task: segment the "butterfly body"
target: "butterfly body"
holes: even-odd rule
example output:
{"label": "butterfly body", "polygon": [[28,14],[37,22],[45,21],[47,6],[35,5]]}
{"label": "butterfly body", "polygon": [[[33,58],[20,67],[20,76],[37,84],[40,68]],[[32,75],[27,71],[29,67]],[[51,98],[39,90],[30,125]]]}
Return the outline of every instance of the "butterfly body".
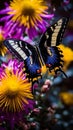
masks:
{"label": "butterfly body", "polygon": [[8,39],[4,41],[4,44],[12,53],[13,54],[20,60],[24,61],[24,63],[26,70],[27,76],[32,79],[36,77],[41,76],[42,74],[41,70],[42,66],[46,65],[46,67],[48,67],[50,71],[53,69],[57,68],[55,67],[61,68],[63,65],[62,56],[63,58],[62,51],[56,46],[59,45],[62,40],[65,28],[66,28],[66,25],[68,20],[67,18],[65,19],[61,19],[56,23],[47,29],[41,38],[39,44],[36,44],[35,42],[35,46],[33,46],[28,43],[21,40],[13,39]]}

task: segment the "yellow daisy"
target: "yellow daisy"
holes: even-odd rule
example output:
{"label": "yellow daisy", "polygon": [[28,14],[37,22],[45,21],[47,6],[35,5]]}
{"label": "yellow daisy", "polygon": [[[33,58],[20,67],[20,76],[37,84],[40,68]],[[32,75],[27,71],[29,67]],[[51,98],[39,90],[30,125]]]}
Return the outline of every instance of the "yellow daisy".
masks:
{"label": "yellow daisy", "polygon": [[[10,65],[9,65],[9,69],[8,69],[8,65],[5,70],[2,70],[2,72],[0,72],[0,76],[1,78],[0,78],[0,108],[2,108],[2,110],[4,110],[4,111],[11,111],[11,112],[16,112],[16,111],[24,110],[25,108],[24,106],[27,106],[29,104],[30,105],[29,102],[30,99],[33,99],[33,96],[31,92],[31,83],[28,82],[28,80],[25,78],[25,75],[24,75],[22,70],[19,71],[20,68],[17,68],[14,65],[15,65],[15,61],[17,66],[17,62],[15,60],[14,63],[12,62],[13,63],[13,66],[10,67]],[[15,68],[14,68],[14,71],[12,67],[14,66]],[[11,61],[10,61],[10,64],[11,64]],[[16,69],[16,70],[15,70]],[[24,78],[25,78],[25,79]]]}

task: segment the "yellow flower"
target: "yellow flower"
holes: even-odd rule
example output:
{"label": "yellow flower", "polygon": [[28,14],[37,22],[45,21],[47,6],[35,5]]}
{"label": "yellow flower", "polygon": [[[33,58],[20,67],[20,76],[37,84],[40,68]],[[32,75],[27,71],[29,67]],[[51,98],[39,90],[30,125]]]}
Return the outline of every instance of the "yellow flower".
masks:
{"label": "yellow flower", "polygon": [[64,58],[63,56],[64,64],[64,69],[65,71],[72,60],[73,62],[73,52],[70,48],[65,46],[61,44],[60,43],[59,48],[62,50],[63,54]]}
{"label": "yellow flower", "polygon": [[[40,13],[42,15],[47,8],[48,10],[48,7],[43,4],[43,0],[37,0],[39,1],[35,0],[21,0],[23,1],[19,0],[13,0],[15,1],[11,1],[10,8],[13,10],[8,13],[10,14],[14,14],[13,18],[12,19],[13,21],[17,21],[16,20],[22,24],[23,24],[29,28],[31,27],[29,26],[35,26],[36,23],[37,25],[37,21],[41,22],[42,20],[41,15],[40,17]],[[13,11],[14,9],[14,13]]]}
{"label": "yellow flower", "polygon": [[65,46],[61,44],[62,45],[59,45],[60,48],[63,52],[64,57],[64,61],[68,62],[73,61],[73,52],[70,48]]}
{"label": "yellow flower", "polygon": [[5,46],[3,44],[4,38],[3,33],[0,27],[0,55],[4,56],[6,54],[7,50]]}
{"label": "yellow flower", "polygon": [[11,70],[7,69],[5,71],[5,75],[0,81],[0,106],[2,109],[3,110],[15,112],[18,111],[25,109],[24,106],[25,105],[29,104],[28,98],[29,99],[33,99],[33,96],[31,92],[31,83],[29,83],[27,79],[24,79],[23,81],[23,77],[22,70],[19,74],[17,70],[16,74],[14,74]]}
{"label": "yellow flower", "polygon": [[47,11],[48,7],[49,6],[44,5],[44,4],[43,0],[37,0],[39,1],[35,0],[21,0],[23,1],[19,0],[13,0],[12,2],[11,0],[10,7],[11,10],[7,13],[10,14],[14,14],[14,16],[12,18],[13,21],[18,21],[20,24],[25,26],[29,28],[32,26],[32,27],[36,27],[34,26],[37,25],[38,20],[41,24],[42,20],[43,22],[43,18],[46,14],[47,15],[46,9]]}
{"label": "yellow flower", "polygon": [[62,92],[61,94],[60,92],[60,97],[63,102],[67,105],[73,105],[73,93],[66,92]]}

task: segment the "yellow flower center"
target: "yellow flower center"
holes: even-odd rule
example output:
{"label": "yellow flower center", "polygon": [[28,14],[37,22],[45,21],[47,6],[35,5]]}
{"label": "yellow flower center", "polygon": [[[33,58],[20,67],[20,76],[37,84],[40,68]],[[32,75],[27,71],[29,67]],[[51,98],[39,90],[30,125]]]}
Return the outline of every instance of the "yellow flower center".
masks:
{"label": "yellow flower center", "polygon": [[19,87],[19,82],[17,82],[18,80],[16,76],[14,76],[16,75],[12,76],[6,79],[5,81],[6,87],[7,85],[8,92],[10,95],[14,95],[14,94],[18,93]]}
{"label": "yellow flower center", "polygon": [[22,14],[25,16],[28,16],[26,15],[30,16],[34,15],[35,12],[33,8],[27,8],[29,7],[26,8],[22,10]]}
{"label": "yellow flower center", "polygon": [[21,5],[21,14],[25,16],[34,16],[35,14],[35,9],[34,9],[31,1],[29,0],[28,1],[26,0],[26,2],[22,2]]}

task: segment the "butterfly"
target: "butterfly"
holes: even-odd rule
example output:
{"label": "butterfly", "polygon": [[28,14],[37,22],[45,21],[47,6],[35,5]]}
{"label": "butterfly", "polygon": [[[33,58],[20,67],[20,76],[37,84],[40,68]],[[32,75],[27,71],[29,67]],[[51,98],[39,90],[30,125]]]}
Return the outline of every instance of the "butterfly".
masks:
{"label": "butterfly", "polygon": [[[24,41],[17,39],[7,39],[4,41],[4,45],[8,48],[10,52],[16,56],[20,61],[24,61],[24,63],[26,70],[27,76],[31,79],[35,78],[36,77],[41,76],[42,72],[41,71],[42,66],[46,65],[45,66],[50,69],[49,70],[49,71],[53,70],[54,68],[54,71],[57,66],[58,70],[62,70],[61,69],[63,66],[63,62],[62,58],[63,56],[62,52],[59,48],[58,46],[62,41],[65,30],[68,22],[69,18],[62,18],[60,19],[55,23],[49,27],[47,29],[41,37],[39,43],[35,43],[35,45],[31,45],[28,43]],[[56,71],[55,72],[56,74]]]}

